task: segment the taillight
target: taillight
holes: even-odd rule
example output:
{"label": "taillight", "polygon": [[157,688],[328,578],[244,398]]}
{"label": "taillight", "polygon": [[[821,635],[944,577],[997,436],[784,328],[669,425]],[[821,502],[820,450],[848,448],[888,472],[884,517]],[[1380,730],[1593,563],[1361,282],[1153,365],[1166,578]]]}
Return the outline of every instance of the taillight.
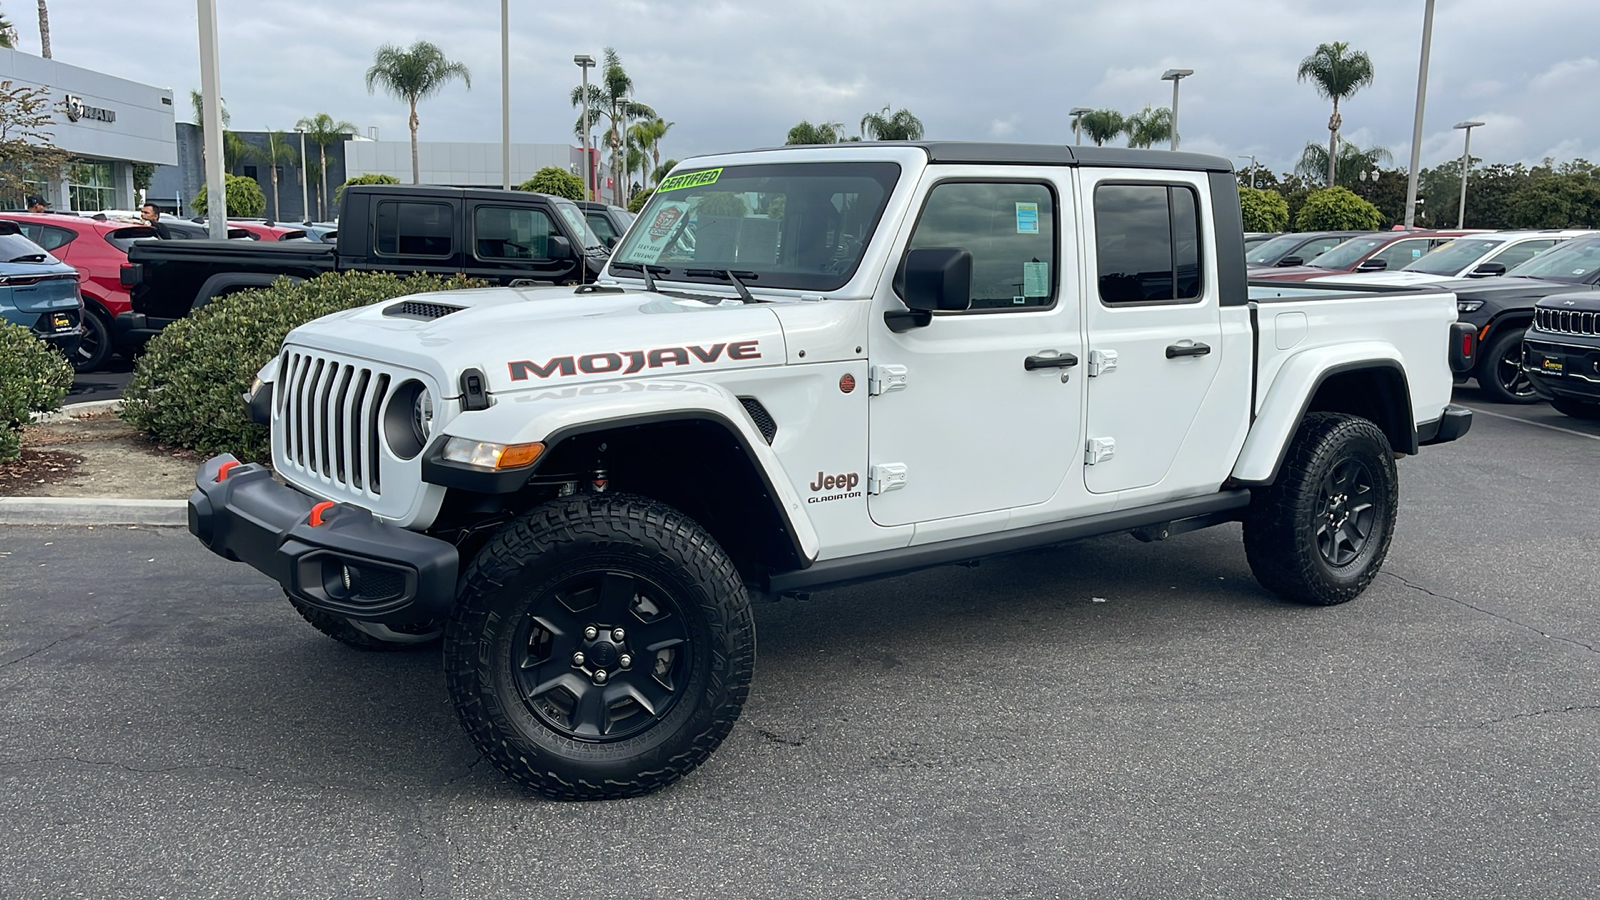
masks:
{"label": "taillight", "polygon": [[1460,374],[1469,372],[1474,366],[1479,337],[1477,332],[1469,323],[1457,322],[1452,325],[1452,334],[1449,346],[1450,365],[1453,372]]}

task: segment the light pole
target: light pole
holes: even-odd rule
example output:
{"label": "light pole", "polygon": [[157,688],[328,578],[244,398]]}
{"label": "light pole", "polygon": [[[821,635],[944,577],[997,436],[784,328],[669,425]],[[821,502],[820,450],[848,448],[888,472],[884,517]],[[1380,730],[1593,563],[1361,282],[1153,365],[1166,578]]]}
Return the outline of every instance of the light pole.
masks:
{"label": "light pole", "polygon": [[586,54],[574,55],[574,63],[582,69],[581,99],[583,136],[581,142],[583,149],[583,163],[585,171],[585,199],[591,201],[595,199],[593,195],[593,170],[589,153],[589,105],[587,71],[596,65],[593,57]]}
{"label": "light pole", "polygon": [[1470,166],[1470,137],[1472,128],[1482,126],[1485,122],[1473,121],[1467,121],[1456,124],[1453,128],[1464,130],[1465,135],[1462,162],[1462,174],[1460,200],[1458,211],[1458,229],[1464,228],[1464,216],[1468,170]]}
{"label": "light pole", "polygon": [[1405,219],[1405,227],[1410,230],[1415,224],[1420,160],[1426,87],[1435,0],[1426,0],[1421,47],[1418,83],[1408,179]]}
{"label": "light pole", "polygon": [[227,216],[221,108],[216,10],[215,0],[197,0],[203,122],[206,167],[205,178],[208,201],[207,210],[210,237],[215,240],[225,240],[227,235]]}
{"label": "light pole", "polygon": [[510,86],[509,71],[509,23],[508,0],[501,0],[502,97],[502,189],[510,190],[510,114],[509,91]]}
{"label": "light pole", "polygon": [[1173,84],[1173,94],[1170,149],[1176,151],[1179,147],[1178,116],[1179,88],[1179,82],[1184,78],[1195,74],[1193,69],[1169,69],[1161,76],[1161,80],[1170,80]]}
{"label": "light pole", "polygon": [[1075,145],[1081,145],[1081,119],[1083,115],[1093,111],[1089,107],[1074,107],[1070,109],[1068,114],[1072,117],[1072,123],[1075,135]]}
{"label": "light pole", "polygon": [[311,217],[309,213],[308,198],[308,190],[306,164],[305,129],[301,126],[296,126],[296,130],[299,136],[300,150],[300,176],[302,192],[302,221],[310,221]]}
{"label": "light pole", "polygon": [[1255,155],[1240,155],[1235,158],[1242,159],[1250,159],[1250,188],[1255,189],[1256,159]]}

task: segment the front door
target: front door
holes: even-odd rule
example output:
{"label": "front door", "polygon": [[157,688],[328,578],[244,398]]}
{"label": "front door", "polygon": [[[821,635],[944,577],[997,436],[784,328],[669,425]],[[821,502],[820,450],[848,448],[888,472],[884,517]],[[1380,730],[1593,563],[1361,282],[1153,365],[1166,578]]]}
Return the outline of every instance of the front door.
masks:
{"label": "front door", "polygon": [[[1083,199],[1092,217],[1092,296],[1085,299],[1089,357],[1085,362],[1088,379],[1085,485],[1094,494],[1142,488],[1166,481],[1220,368],[1223,351],[1216,269],[1206,262],[1210,242],[1203,233],[1211,211],[1201,205],[1208,188],[1203,175],[1147,170],[1084,169]],[[1176,490],[1194,485],[1168,484]]]}
{"label": "front door", "polygon": [[885,275],[875,301],[870,359],[874,376],[869,432],[869,511],[877,525],[903,525],[1043,503],[1054,495],[1080,456],[1081,366],[1061,367],[1067,357],[1082,358],[1082,337],[1069,170],[1014,170],[999,181],[956,167],[937,167],[919,189],[918,211],[898,236],[903,249],[960,248],[972,253],[971,308],[934,314],[929,324],[896,333],[886,325],[882,312],[905,309],[893,271]]}

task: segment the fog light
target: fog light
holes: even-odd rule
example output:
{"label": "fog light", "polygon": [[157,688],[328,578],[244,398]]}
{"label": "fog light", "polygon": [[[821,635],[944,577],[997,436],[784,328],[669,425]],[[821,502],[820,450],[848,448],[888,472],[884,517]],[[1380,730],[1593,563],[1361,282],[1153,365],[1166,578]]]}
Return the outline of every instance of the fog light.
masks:
{"label": "fog light", "polygon": [[441,454],[445,460],[488,471],[522,468],[536,462],[545,446],[539,442],[512,444],[473,440],[457,437],[449,437]]}

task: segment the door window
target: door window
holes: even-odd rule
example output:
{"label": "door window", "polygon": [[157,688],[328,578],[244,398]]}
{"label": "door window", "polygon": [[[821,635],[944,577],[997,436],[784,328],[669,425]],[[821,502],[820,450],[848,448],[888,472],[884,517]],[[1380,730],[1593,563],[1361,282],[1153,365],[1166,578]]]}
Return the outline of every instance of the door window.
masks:
{"label": "door window", "polygon": [[936,185],[929,194],[907,249],[962,248],[972,253],[971,309],[977,311],[1049,308],[1055,303],[1056,263],[1056,213],[1052,191],[1046,185],[1034,183],[946,182]]}
{"label": "door window", "polygon": [[555,231],[553,222],[545,212],[537,209],[482,206],[474,212],[474,252],[478,259],[488,261],[521,260],[549,260],[548,239]]}
{"label": "door window", "polygon": [[1431,249],[1429,239],[1415,239],[1398,241],[1372,255],[1371,259],[1384,261],[1388,270],[1398,269],[1420,258]]}
{"label": "door window", "polygon": [[1095,190],[1095,211],[1099,293],[1103,302],[1110,304],[1186,301],[1202,296],[1199,235],[1200,231],[1198,203],[1193,188],[1181,185],[1129,184],[1105,184]]}
{"label": "door window", "polygon": [[447,257],[453,253],[452,243],[453,225],[451,207],[446,204],[415,202],[386,201],[378,203],[376,229],[376,252],[385,255]]}
{"label": "door window", "polygon": [[1533,240],[1521,242],[1509,247],[1488,260],[1503,265],[1508,269],[1512,268],[1530,259],[1555,245],[1557,240]]}

